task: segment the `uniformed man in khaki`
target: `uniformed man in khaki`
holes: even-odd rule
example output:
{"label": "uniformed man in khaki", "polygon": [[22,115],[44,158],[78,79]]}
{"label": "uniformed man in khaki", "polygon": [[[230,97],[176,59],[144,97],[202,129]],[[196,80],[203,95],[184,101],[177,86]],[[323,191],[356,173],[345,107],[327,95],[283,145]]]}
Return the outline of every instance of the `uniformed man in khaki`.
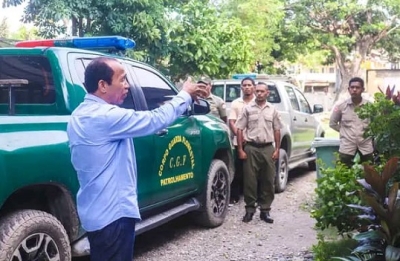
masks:
{"label": "uniformed man in khaki", "polygon": [[197,83],[200,84],[204,84],[204,88],[207,94],[207,96],[202,98],[207,100],[210,105],[210,113],[215,116],[219,118],[225,122],[227,122],[226,104],[225,103],[223,99],[211,93],[211,86],[212,82],[211,78],[207,77],[208,76],[204,76],[199,79]]}
{"label": "uniformed man in khaki", "polygon": [[340,133],[340,139],[339,156],[341,162],[349,167],[353,166],[353,160],[357,152],[359,152],[361,162],[372,161],[373,159],[373,150],[374,152],[372,137],[364,138],[364,133],[369,123],[369,119],[361,120],[355,111],[356,107],[362,106],[369,102],[361,96],[364,89],[364,81],[358,77],[354,77],[349,82],[348,90],[351,96],[352,97],[335,106],[331,115],[329,126]]}
{"label": "uniformed man in khaki", "polygon": [[[250,222],[256,210],[256,202],[260,208],[260,219],[268,223],[273,223],[273,219],[270,216],[271,205],[273,201],[275,189],[274,190],[275,170],[276,172],[275,162],[279,157],[281,120],[278,112],[273,105],[266,101],[269,91],[267,84],[259,82],[255,87],[256,99],[244,108],[236,123],[238,138],[238,157],[244,160],[244,197],[246,212],[242,222]],[[243,146],[244,140],[247,143]],[[272,145],[275,141],[275,147]]]}
{"label": "uniformed man in khaki", "polygon": [[[237,153],[237,129],[235,125],[238,118],[242,111],[244,106],[248,104],[255,99],[255,80],[249,77],[245,77],[247,78],[242,79],[241,84],[242,96],[232,101],[230,109],[230,113],[228,119],[229,126],[231,131],[233,143]],[[238,202],[240,198],[241,193],[243,193],[243,160],[236,158],[235,163],[235,172],[234,179],[231,184],[231,203],[234,204]]]}

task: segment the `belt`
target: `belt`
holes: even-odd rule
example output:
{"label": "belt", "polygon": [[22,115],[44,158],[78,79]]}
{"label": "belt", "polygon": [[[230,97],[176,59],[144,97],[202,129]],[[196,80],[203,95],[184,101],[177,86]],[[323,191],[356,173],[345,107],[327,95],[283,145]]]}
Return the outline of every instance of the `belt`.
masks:
{"label": "belt", "polygon": [[271,142],[267,143],[260,143],[250,142],[245,143],[247,144],[254,147],[261,148],[265,147],[270,146],[274,143]]}

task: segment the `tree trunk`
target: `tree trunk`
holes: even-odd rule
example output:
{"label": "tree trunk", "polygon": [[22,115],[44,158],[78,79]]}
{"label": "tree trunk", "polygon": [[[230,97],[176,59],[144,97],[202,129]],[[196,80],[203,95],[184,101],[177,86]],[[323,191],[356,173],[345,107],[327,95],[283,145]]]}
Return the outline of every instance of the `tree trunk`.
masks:
{"label": "tree trunk", "polygon": [[72,33],[71,31],[72,35],[73,36],[77,36],[78,32],[78,25],[77,18],[74,16],[72,16]]}
{"label": "tree trunk", "polygon": [[345,96],[347,92],[348,85],[351,78],[355,77],[359,77],[365,80],[365,75],[361,75],[361,63],[365,60],[367,53],[369,49],[372,45],[372,40],[368,36],[360,39],[356,42],[351,61],[346,59],[346,54],[342,53],[336,46],[332,46],[331,49],[335,54],[336,62],[337,66],[339,69],[341,81],[340,87],[335,96],[335,103],[341,96]]}

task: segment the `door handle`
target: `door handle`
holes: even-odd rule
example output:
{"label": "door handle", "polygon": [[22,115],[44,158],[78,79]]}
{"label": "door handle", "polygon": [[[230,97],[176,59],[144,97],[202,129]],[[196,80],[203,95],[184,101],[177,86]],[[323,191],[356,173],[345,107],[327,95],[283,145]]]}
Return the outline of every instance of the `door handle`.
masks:
{"label": "door handle", "polygon": [[305,122],[308,122],[308,120],[309,119],[305,118]]}
{"label": "door handle", "polygon": [[294,116],[293,121],[297,121],[297,118],[295,117]]}
{"label": "door handle", "polygon": [[168,134],[168,129],[163,129],[161,130],[157,132],[156,131],[156,135],[160,136],[164,136],[164,135]]}

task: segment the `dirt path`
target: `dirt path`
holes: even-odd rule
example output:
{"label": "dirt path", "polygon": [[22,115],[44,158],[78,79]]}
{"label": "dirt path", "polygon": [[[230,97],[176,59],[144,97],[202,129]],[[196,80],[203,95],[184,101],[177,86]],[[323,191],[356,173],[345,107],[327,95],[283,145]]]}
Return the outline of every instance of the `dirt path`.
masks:
{"label": "dirt path", "polygon": [[277,194],[272,207],[271,215],[276,222],[271,225],[260,221],[258,212],[252,222],[246,224],[241,221],[244,211],[244,205],[243,201],[231,207],[226,222],[220,227],[213,229],[205,229],[194,226],[187,217],[183,217],[154,230],[137,237],[135,247],[135,261],[216,261],[222,260],[239,261],[252,260],[256,261],[275,260],[313,260],[309,252],[312,245],[316,243],[316,233],[314,229],[314,220],[310,217],[309,208],[311,204],[316,184],[315,179],[315,172],[310,172],[302,167],[291,172],[288,188],[284,193]]}

